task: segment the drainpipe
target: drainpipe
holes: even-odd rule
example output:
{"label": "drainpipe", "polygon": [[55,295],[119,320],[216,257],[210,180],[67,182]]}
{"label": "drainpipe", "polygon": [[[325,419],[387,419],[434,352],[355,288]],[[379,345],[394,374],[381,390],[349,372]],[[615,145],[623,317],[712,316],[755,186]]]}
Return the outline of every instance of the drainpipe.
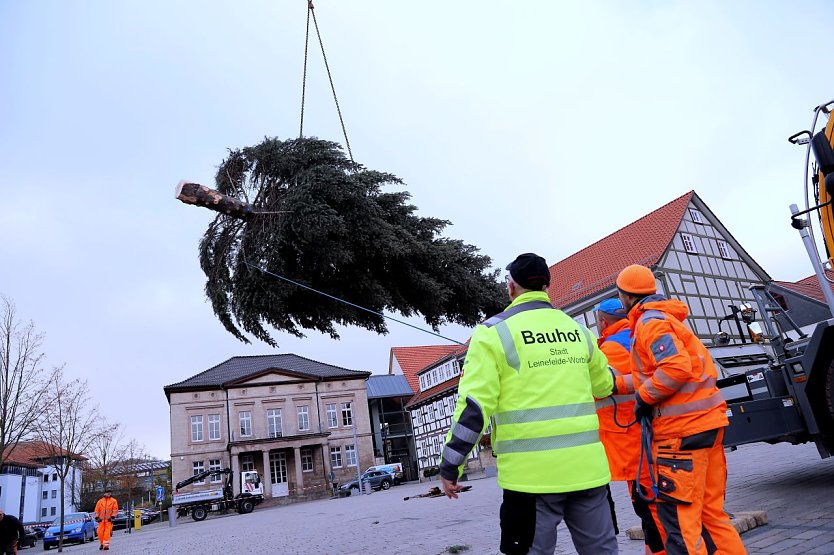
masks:
{"label": "drainpipe", "polygon": [[221,389],[224,391],[225,397],[225,404],[227,416],[227,451],[229,455],[229,468],[231,468],[231,443],[232,439],[231,430],[232,426],[231,425],[230,415],[229,398],[228,389],[223,385],[221,385]]}
{"label": "drainpipe", "polygon": [[317,413],[319,434],[323,432],[322,423],[320,415],[320,401],[319,397],[318,384],[323,381],[323,378],[319,378],[314,384],[315,388]]}

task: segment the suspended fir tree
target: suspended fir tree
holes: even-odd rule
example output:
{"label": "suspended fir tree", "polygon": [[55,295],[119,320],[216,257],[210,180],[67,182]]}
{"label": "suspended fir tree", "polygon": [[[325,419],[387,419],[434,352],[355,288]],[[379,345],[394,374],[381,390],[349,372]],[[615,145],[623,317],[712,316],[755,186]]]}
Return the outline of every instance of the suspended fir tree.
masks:
{"label": "suspended fir tree", "polygon": [[269,327],[303,337],[302,329],[316,330],[337,338],[336,324],[360,326],[378,333],[388,333],[384,318],[272,276],[282,276],[375,312],[391,311],[407,316],[418,314],[435,330],[447,321],[471,326],[505,307],[507,291],[497,282],[498,271],[490,271],[491,260],[475,247],[440,235],[450,221],[418,216],[407,191],[383,191],[384,186],[402,188],[403,182],[393,174],[370,170],[347,158],[338,143],[312,138],[281,140],[270,138],[255,146],[232,150],[216,172],[216,192],[195,184],[181,184],[177,195],[182,201],[209,207],[219,212],[200,242],[200,263],[207,277],[206,292],[215,313],[227,330],[244,342],[249,342],[244,331],[273,346],[277,346]]}

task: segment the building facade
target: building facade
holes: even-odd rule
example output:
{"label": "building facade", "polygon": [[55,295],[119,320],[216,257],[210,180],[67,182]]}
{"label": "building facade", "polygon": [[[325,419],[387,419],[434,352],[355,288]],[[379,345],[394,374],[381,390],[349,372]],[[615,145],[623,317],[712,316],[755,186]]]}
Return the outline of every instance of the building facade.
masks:
{"label": "building facade", "polygon": [[[52,464],[53,460],[50,454],[60,451],[53,448],[47,448],[41,441],[20,442],[8,455],[4,465],[0,470],[0,507],[6,513],[16,516],[23,522],[50,522],[60,515],[61,493],[61,478]],[[74,454],[64,489],[64,507],[65,513],[78,511],[83,474],[81,464],[85,458]]]}
{"label": "building facade", "polygon": [[[439,465],[445,438],[451,426],[458,397],[458,386],[465,356],[466,347],[458,347],[450,354],[442,357],[417,374],[420,391],[406,405],[410,412],[414,433],[419,476],[422,481],[432,476],[425,476]],[[465,472],[477,469],[479,471],[491,462],[481,461],[481,450],[477,448],[470,453],[465,465]]]}
{"label": "building facade", "polygon": [[650,267],[656,276],[659,293],[683,301],[689,308],[688,324],[695,334],[708,345],[722,332],[741,340],[733,319],[733,311],[745,304],[754,305],[755,300],[749,288],[753,285],[763,285],[771,280],[769,276],[748,254],[694,191],[691,191],[550,267],[551,282],[548,293],[555,306],[563,310],[579,322],[596,332],[596,323],[593,309],[600,301],[616,296],[615,280],[620,270],[631,264],[640,264]]}
{"label": "building facade", "polygon": [[378,375],[369,377],[367,384],[367,392],[374,450],[375,464],[402,463],[404,481],[417,479],[417,461],[414,438],[410,414],[405,407],[414,394],[405,377],[401,375]]}
{"label": "building facade", "polygon": [[[232,358],[188,379],[164,388],[170,404],[172,477],[173,483],[207,470],[229,468],[233,471],[235,495],[240,492],[240,472],[256,470],[262,478],[266,496],[283,502],[324,497],[330,494],[332,482],[340,483],[356,478],[358,466],[364,468],[374,463],[365,381],[371,373],[345,369],[289,354]],[[220,486],[224,478],[219,475],[189,486],[192,490],[212,489]]]}

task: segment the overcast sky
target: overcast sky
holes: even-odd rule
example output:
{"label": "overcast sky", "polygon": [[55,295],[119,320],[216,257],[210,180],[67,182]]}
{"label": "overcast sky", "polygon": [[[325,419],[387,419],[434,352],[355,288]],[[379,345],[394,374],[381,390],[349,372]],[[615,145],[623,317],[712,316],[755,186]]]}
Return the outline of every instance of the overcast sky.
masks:
{"label": "overcast sky", "polygon": [[[748,252],[777,280],[797,280],[813,273],[796,230],[790,229],[788,204],[804,204],[801,179],[804,151],[787,143],[787,136],[810,125],[813,106],[834,98],[830,37],[824,24],[834,15],[831,2],[432,2],[316,0],[316,11],[355,159],[370,168],[403,177],[421,214],[453,221],[446,234],[476,245],[502,267],[519,252],[537,251],[552,264],[694,188]],[[290,138],[298,135],[306,1],[0,1],[0,292],[15,301],[20,316],[46,334],[44,349],[51,365],[65,364],[70,376],[87,378],[102,410],[159,458],[170,456],[168,406],[162,388],[237,355],[292,353],[352,369],[386,373],[390,347],[438,343],[438,339],[392,322],[388,336],[346,328],[339,342],[312,332],[304,341],[277,333],[280,349],[240,343],[223,329],[203,297],[205,278],[197,263],[197,244],[214,214],[174,200],[174,187],[181,178],[212,185],[214,172],[228,149],[256,144],[266,136]],[[304,134],[342,141],[320,52],[311,49]],[[467,330],[449,326],[441,332],[465,341]]]}

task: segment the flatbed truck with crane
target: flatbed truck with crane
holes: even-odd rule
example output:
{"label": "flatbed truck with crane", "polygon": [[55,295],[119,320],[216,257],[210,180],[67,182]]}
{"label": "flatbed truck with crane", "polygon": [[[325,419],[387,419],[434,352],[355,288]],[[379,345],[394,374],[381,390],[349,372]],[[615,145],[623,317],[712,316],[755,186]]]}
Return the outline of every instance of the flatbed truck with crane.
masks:
{"label": "flatbed truck with crane", "polygon": [[[789,308],[774,295],[767,284],[750,287],[765,327],[761,335],[771,351],[761,366],[719,380],[718,385],[728,405],[729,425],[725,432],[724,446],[731,447],[756,442],[801,444],[814,441],[822,459],[834,455],[834,317],[815,323],[811,329],[799,327],[789,314]],[[834,316],[834,295],[831,269],[834,262],[834,150],[834,101],[815,107],[811,129],[799,132],[789,138],[792,144],[807,145],[805,161],[805,209],[801,210],[795,205],[791,206],[791,226],[798,230],[810,259],[830,313]],[[819,221],[826,259],[821,258],[814,236],[814,220]],[[824,117],[829,119],[818,132],[817,125]]]}
{"label": "flatbed truck with crane", "polygon": [[[247,514],[252,512],[257,504],[261,503],[264,499],[263,488],[258,472],[254,471],[245,471],[241,473],[241,494],[233,495],[233,484],[234,472],[229,469],[219,469],[200,472],[176,484],[172,502],[177,511],[177,516],[186,516],[190,513],[194,521],[204,521],[210,511],[226,511],[233,509],[242,514]],[[227,478],[224,485],[218,488],[180,493],[179,490],[191,484],[203,481],[210,476],[218,476],[225,474]]]}

